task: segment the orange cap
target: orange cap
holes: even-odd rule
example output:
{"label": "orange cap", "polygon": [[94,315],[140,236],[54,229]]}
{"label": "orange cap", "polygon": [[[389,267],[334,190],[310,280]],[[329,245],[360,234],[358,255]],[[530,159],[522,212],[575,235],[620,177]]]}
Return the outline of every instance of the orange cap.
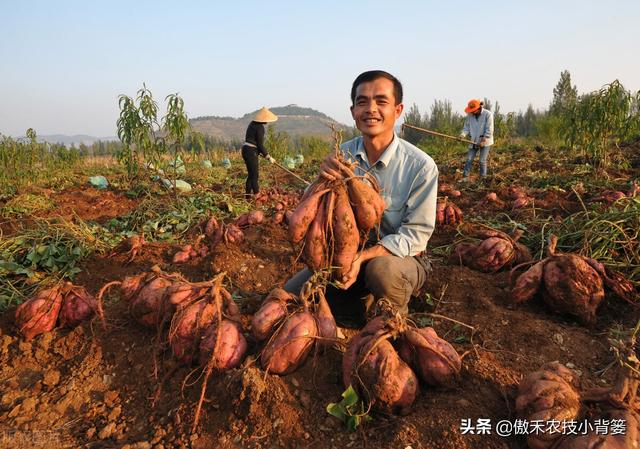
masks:
{"label": "orange cap", "polygon": [[481,107],[481,103],[480,100],[474,99],[473,99],[468,102],[468,106],[465,108],[465,112],[468,113],[472,113],[477,111]]}

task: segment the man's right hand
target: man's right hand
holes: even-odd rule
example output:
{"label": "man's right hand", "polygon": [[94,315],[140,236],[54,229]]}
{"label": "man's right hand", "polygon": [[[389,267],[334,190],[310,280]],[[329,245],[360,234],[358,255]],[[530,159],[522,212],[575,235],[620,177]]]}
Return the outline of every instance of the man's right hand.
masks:
{"label": "man's right hand", "polygon": [[319,175],[325,179],[330,181],[343,179],[348,176],[352,176],[354,175],[352,171],[342,163],[338,159],[333,153],[328,156],[324,160],[321,165]]}

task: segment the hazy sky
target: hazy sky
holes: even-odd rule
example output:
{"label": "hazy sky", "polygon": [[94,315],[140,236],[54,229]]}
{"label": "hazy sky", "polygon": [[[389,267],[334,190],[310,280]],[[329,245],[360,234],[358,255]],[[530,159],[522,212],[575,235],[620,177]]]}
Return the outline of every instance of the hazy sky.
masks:
{"label": "hazy sky", "polygon": [[568,68],[580,92],[591,91],[617,78],[629,89],[640,90],[640,0],[578,1],[399,1],[212,1],[0,1],[0,134],[21,135],[31,126],[41,135],[54,133],[114,136],[119,94],[134,95],[144,81],[165,110],[164,96],[178,91],[185,101],[188,116],[220,115],[237,117],[263,106],[281,106],[293,103],[319,110],[346,124],[353,124],[349,112],[349,91],[352,81],[361,71],[378,68],[390,71],[404,83],[406,108],[415,102],[424,113],[436,99],[450,99],[461,112],[469,98],[484,97],[499,101],[504,111],[525,109],[530,102],[536,108],[547,108],[561,71]]}

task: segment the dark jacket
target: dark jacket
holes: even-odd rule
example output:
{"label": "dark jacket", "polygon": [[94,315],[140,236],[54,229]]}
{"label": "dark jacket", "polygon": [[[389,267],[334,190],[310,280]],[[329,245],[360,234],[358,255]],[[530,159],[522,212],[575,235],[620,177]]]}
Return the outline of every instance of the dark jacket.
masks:
{"label": "dark jacket", "polygon": [[265,157],[269,154],[264,147],[264,140],[265,134],[266,124],[259,122],[252,121],[248,126],[246,131],[245,142],[256,149],[258,153]]}

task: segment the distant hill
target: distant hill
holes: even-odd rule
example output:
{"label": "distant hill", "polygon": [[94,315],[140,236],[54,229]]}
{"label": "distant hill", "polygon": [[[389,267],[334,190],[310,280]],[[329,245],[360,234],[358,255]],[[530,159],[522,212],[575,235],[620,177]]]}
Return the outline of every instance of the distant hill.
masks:
{"label": "distant hill", "polygon": [[[270,107],[271,111],[278,115],[278,120],[275,124],[278,131],[283,131],[293,136],[310,135],[329,137],[331,132],[329,126],[333,124],[344,129],[347,126],[316,110],[292,104],[284,107]],[[214,116],[198,117],[190,120],[193,129],[206,135],[227,140],[243,140],[247,126],[257,110],[246,114],[239,118]]]}
{"label": "distant hill", "polygon": [[78,146],[82,143],[86,145],[90,145],[95,142],[100,141],[106,142],[109,141],[119,141],[118,137],[114,136],[102,137],[97,137],[86,135],[73,135],[71,136],[67,135],[56,134],[52,135],[42,135],[37,137],[38,142],[44,142],[62,144],[69,146],[73,145]]}

